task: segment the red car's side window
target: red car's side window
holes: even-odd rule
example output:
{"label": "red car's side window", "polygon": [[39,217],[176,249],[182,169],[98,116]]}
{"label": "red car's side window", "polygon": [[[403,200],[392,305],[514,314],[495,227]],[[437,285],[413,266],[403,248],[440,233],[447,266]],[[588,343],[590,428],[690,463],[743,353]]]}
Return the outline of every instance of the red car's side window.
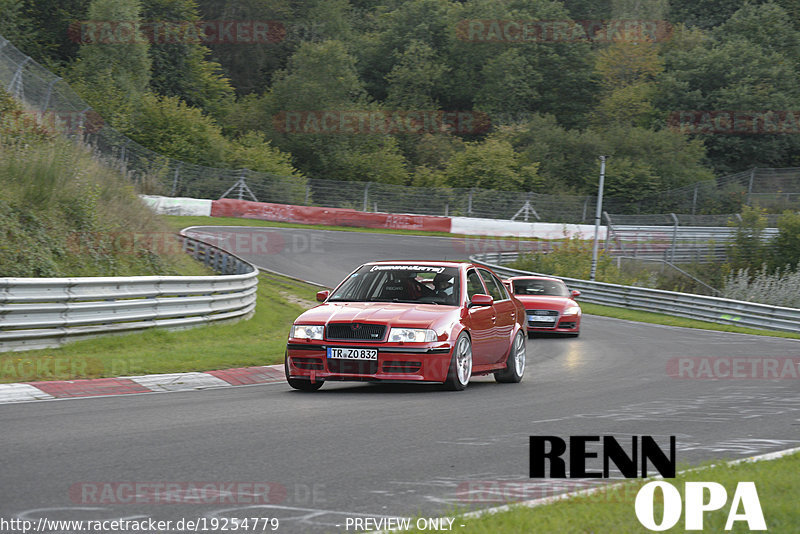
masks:
{"label": "red car's side window", "polygon": [[482,269],[480,271],[481,275],[489,293],[495,301],[500,301],[509,298],[506,293],[502,288],[502,283],[499,288],[498,285],[491,273]]}
{"label": "red car's side window", "polygon": [[480,278],[476,271],[470,270],[467,274],[467,297],[470,301],[475,294],[484,294],[485,290],[482,283]]}

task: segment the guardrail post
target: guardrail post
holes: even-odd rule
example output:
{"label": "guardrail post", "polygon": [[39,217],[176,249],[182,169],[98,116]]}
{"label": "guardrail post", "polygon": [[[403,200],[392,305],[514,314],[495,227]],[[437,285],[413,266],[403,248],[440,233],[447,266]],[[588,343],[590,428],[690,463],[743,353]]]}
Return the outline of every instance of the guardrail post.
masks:
{"label": "guardrail post", "polygon": [[468,200],[468,204],[467,215],[470,216],[472,215],[473,192],[473,188],[472,187],[469,191]]}
{"label": "guardrail post", "polygon": [[364,189],[363,202],[363,207],[362,211],[367,212],[368,210],[368,193],[370,186],[370,182],[367,182]]}
{"label": "guardrail post", "polygon": [[696,206],[698,193],[699,183],[695,185],[693,195],[692,204],[692,208],[691,212],[694,216],[696,212]]}

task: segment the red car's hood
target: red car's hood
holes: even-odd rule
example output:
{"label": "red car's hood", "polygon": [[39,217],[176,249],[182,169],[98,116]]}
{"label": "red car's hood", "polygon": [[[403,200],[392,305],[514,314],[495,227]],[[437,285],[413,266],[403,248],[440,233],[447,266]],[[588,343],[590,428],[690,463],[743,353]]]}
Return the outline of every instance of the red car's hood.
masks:
{"label": "red car's hood", "polygon": [[573,300],[567,297],[549,296],[537,296],[515,295],[516,298],[523,304],[526,309],[555,309],[559,310],[563,309],[567,306],[574,304]]}
{"label": "red car's hood", "polygon": [[461,312],[459,307],[429,304],[370,302],[336,302],[323,304],[305,312],[296,319],[295,324],[303,323],[356,322],[387,324],[394,326],[407,327],[428,328],[441,321],[449,322]]}

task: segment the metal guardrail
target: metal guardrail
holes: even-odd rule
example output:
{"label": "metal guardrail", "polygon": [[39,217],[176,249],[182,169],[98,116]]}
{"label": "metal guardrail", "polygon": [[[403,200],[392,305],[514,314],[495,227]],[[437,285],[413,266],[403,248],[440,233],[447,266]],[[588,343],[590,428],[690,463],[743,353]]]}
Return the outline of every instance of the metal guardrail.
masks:
{"label": "metal guardrail", "polygon": [[[674,233],[677,241],[709,242],[728,243],[736,236],[737,228],[727,227],[706,227],[678,226],[676,231],[670,226],[642,226],[622,225],[614,224],[613,229],[614,234],[620,239],[627,241],[671,240]],[[762,239],[769,240],[777,236],[779,231],[777,228],[765,228],[762,233]]]}
{"label": "metal guardrail", "polygon": [[155,327],[179,329],[224,321],[238,320],[249,317],[255,309],[258,269],[251,264],[217,247],[186,236],[180,236],[184,250],[221,274],[217,276],[165,276],[46,278],[0,278],[0,352],[55,347],[76,338],[140,330]]}
{"label": "metal guardrail", "polygon": [[[581,300],[586,302],[653,312],[729,325],[800,333],[800,309],[788,308],[735,300],[631,286],[627,286],[560,277],[570,288],[581,291]],[[488,267],[501,276],[515,276],[540,274],[504,267],[501,263],[515,257],[516,253],[489,253],[470,256],[470,260]]]}

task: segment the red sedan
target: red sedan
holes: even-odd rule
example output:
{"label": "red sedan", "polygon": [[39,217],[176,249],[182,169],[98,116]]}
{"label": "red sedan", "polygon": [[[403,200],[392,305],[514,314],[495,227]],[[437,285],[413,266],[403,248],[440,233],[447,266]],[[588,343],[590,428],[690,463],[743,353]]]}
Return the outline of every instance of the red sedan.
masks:
{"label": "red sedan", "polygon": [[291,388],[307,391],[317,390],[326,381],[396,381],[444,383],[451,390],[464,390],[472,376],[492,373],[498,382],[519,382],[523,376],[526,356],[525,311],[521,303],[510,295],[499,278],[486,268],[468,263],[385,261],[365,264],[354,271],[332,291],[320,291],[316,298],[323,303],[305,312],[294,321],[288,340],[285,361],[286,377]]}
{"label": "red sedan", "polygon": [[509,278],[504,283],[517,299],[521,301],[526,310],[528,331],[529,336],[533,337],[534,333],[559,333],[575,337],[579,336],[582,311],[579,305],[574,299],[581,294],[576,290],[569,291],[563,281],[557,278],[541,276],[522,276]]}

